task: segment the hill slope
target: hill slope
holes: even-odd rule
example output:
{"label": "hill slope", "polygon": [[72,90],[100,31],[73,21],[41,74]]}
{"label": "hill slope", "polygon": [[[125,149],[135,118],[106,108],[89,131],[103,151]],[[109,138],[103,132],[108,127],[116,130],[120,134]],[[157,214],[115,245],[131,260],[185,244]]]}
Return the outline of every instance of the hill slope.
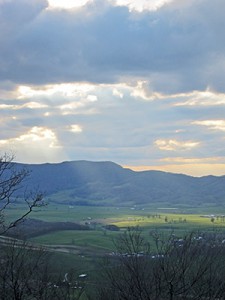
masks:
{"label": "hill slope", "polygon": [[37,165],[19,164],[15,164],[15,168],[26,168],[32,172],[26,181],[26,185],[33,189],[38,187],[43,191],[48,199],[60,203],[66,203],[72,205],[135,205],[147,204],[158,202],[176,204],[190,204],[195,205],[205,203],[225,204],[225,176],[218,177],[212,176],[207,176],[198,178],[180,174],[175,174],[156,171],[151,171],[135,172],[131,170],[123,168],[115,163],[107,162],[72,161],[55,164],[41,164]]}

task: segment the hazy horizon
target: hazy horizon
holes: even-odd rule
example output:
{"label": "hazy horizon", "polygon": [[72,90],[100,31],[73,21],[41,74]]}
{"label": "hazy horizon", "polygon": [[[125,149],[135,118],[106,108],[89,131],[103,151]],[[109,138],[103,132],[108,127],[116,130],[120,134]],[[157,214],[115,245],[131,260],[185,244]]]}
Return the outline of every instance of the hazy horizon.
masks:
{"label": "hazy horizon", "polygon": [[[41,162],[31,163],[33,162],[25,163],[27,162],[13,160],[13,162],[20,164],[29,165],[37,165],[54,164],[58,164],[74,162],[79,162],[81,161],[93,163],[100,163],[105,162],[114,163],[126,169],[130,169],[136,172],[149,171],[159,171],[169,173],[179,174],[186,175],[194,177],[215,176],[219,177],[221,176],[225,176],[225,174],[221,172],[221,174],[213,175],[206,170],[204,174],[202,168],[198,174],[198,170],[194,170],[194,172],[192,168],[191,170],[187,169],[185,171],[181,168],[176,166],[170,166],[172,170],[163,169],[163,167],[151,166],[134,166],[124,165],[120,164],[115,161],[107,160],[89,160],[83,159],[81,160],[65,160],[54,162]],[[188,166],[183,166],[184,169]]]}

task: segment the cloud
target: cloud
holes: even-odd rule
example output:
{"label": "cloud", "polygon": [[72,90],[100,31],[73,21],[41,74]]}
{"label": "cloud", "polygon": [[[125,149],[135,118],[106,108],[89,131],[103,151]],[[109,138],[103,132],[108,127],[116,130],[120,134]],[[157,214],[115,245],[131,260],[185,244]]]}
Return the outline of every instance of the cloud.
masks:
{"label": "cloud", "polygon": [[[173,0],[150,0],[152,1],[144,0],[108,0],[112,5],[119,6],[126,6],[128,7],[130,11],[141,12],[145,10],[155,10],[159,8],[167,3],[171,2]],[[48,0],[49,8],[52,9],[72,9],[81,7],[88,4],[88,3],[92,1],[93,0],[75,0],[77,1],[71,0],[64,1],[62,0]],[[106,3],[107,0],[105,0]]]}
{"label": "cloud", "polygon": [[68,128],[69,131],[75,133],[81,133],[83,131],[81,126],[77,124],[72,124],[74,125],[70,125]]}
{"label": "cloud", "polygon": [[172,166],[194,165],[201,166],[223,164],[220,158],[224,156],[225,142],[224,135],[225,91],[223,79],[225,75],[225,44],[223,29],[225,25],[224,12],[225,2],[221,0],[212,1],[208,0],[139,1],[94,0],[75,8],[66,9],[50,8],[45,0],[0,0],[0,96],[1,126],[0,137],[2,149],[9,148],[15,149],[21,161],[29,160],[39,162],[68,159],[112,160],[124,165],[161,166],[171,170]]}
{"label": "cloud", "polygon": [[16,159],[19,160],[23,159],[24,162],[33,162],[33,158],[35,157],[35,161],[38,162],[48,161],[53,162],[65,158],[65,156],[59,143],[56,135],[53,130],[45,127],[37,127],[35,126],[27,132],[15,137],[3,140],[0,140],[0,149],[4,151],[8,150],[9,151],[15,153]]}
{"label": "cloud", "polygon": [[8,144],[16,142],[23,143],[30,143],[44,141],[49,141],[49,147],[55,147],[57,139],[53,131],[49,129],[41,127],[34,127],[26,133],[18,137],[6,140],[1,140],[1,143],[4,144]]}
{"label": "cloud", "polygon": [[90,92],[94,89],[94,86],[90,84],[80,83],[60,83],[62,84],[57,84],[37,86],[29,86],[19,85],[17,89],[18,91],[18,99],[22,99],[32,97],[56,96],[59,95],[59,96],[68,98],[78,96],[82,97],[81,96],[85,95]]}
{"label": "cloud", "polygon": [[195,121],[191,123],[195,125],[205,126],[209,128],[210,130],[221,131],[225,131],[225,120],[205,120],[201,121]]}
{"label": "cloud", "polygon": [[33,109],[39,109],[48,107],[47,105],[36,102],[28,102],[30,103],[26,103],[21,105],[3,104],[0,104],[0,110],[6,109],[7,110],[18,110],[26,108]]}
{"label": "cloud", "polygon": [[77,1],[71,0],[65,0],[67,1],[61,0],[48,0],[49,7],[55,9],[55,8],[70,9],[76,8],[82,6],[84,6],[90,0],[75,0]]}
{"label": "cloud", "polygon": [[117,89],[115,87],[113,90],[113,95],[119,97],[119,98],[123,98],[124,96],[124,94]]}
{"label": "cloud", "polygon": [[131,96],[136,97],[138,97],[144,100],[154,100],[161,99],[165,98],[165,96],[159,93],[155,92],[151,89],[150,84],[147,80],[139,80],[136,85],[137,86],[133,87],[133,91],[131,92]]}
{"label": "cloud", "polygon": [[144,0],[137,0],[139,1],[132,0],[134,1],[128,0],[115,0],[116,5],[127,6],[128,6],[130,11],[135,11],[142,12],[145,10],[156,10],[167,3],[171,2],[173,0],[150,0],[152,1]]}
{"label": "cloud", "polygon": [[160,150],[167,151],[186,151],[191,150],[191,149],[196,147],[199,146],[200,143],[199,142],[189,141],[185,141],[185,142],[172,139],[168,140],[159,139],[154,142],[154,143]]}
{"label": "cloud", "polygon": [[3,99],[15,99],[15,98],[17,94],[16,89],[16,85],[9,81],[4,81],[0,82],[0,100]]}
{"label": "cloud", "polygon": [[174,98],[179,98],[183,101],[179,101],[173,105],[178,106],[224,106],[225,104],[225,94],[223,93],[219,93],[211,91],[208,89],[205,91],[194,91],[190,93],[178,95],[175,95]]}
{"label": "cloud", "polygon": [[[218,110],[211,106],[204,106],[199,110],[194,110],[195,106],[175,106],[183,99],[187,100],[201,92],[194,91],[188,94],[183,93],[167,96],[161,93],[157,98],[152,98],[146,82],[127,81],[127,83],[107,84],[77,83],[37,85],[23,85],[13,86],[16,99],[1,100],[0,105],[2,117],[0,139],[8,141],[7,134],[13,141],[13,145],[18,144],[18,150],[22,143],[14,139],[15,133],[19,137],[29,132],[34,127],[51,129],[57,138],[57,142],[61,147],[62,152],[72,159],[112,160],[122,164],[154,164],[155,160],[163,159],[169,152],[174,155],[181,152],[187,159],[196,157],[196,164],[200,163],[197,159],[201,157],[206,157],[210,153],[215,156],[221,156],[225,145],[222,140],[218,141],[219,137],[215,135],[209,136],[209,132],[194,123],[203,115],[213,117],[218,116]],[[49,148],[49,144],[45,144],[46,153]],[[221,116],[224,110],[219,109]],[[215,149],[215,142],[219,146]],[[140,92],[144,89],[144,95]]]}
{"label": "cloud", "polygon": [[210,0],[200,1],[173,1],[155,11],[144,12],[137,15],[130,12],[126,6],[116,6],[107,1],[92,1],[78,10],[48,10],[46,1],[35,1],[17,0],[16,15],[12,13],[15,9],[15,2],[0,3],[3,13],[2,22],[7,29],[5,29],[0,48],[0,79],[25,84],[37,84],[82,81],[87,81],[97,83],[109,83],[118,82],[127,77],[138,77],[144,80],[148,78],[152,92],[171,93],[185,92],[193,90],[206,90],[208,86],[224,93],[224,86],[221,79],[224,75],[224,50],[225,46],[222,29],[225,22],[222,13],[225,3],[221,0],[217,0],[212,4]]}

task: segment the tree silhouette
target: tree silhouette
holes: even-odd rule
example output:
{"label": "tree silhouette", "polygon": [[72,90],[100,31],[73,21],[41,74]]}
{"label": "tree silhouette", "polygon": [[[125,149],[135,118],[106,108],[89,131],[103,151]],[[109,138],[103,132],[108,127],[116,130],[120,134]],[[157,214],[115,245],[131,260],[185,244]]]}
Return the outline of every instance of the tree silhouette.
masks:
{"label": "tree silhouette", "polygon": [[113,260],[109,261],[103,272],[104,287],[100,288],[99,295],[99,299],[110,300],[114,299],[123,300],[164,300],[193,299],[224,299],[225,287],[224,276],[225,278],[225,266],[224,255],[225,247],[222,241],[225,237],[216,233],[212,235],[206,233],[203,237],[196,233],[190,233],[182,238],[177,238],[173,233],[168,238],[157,232],[152,235],[154,242],[151,248],[142,236],[139,228],[130,228],[119,239],[116,243],[116,254]]}
{"label": "tree silhouette", "polygon": [[[0,234],[4,233],[10,228],[15,227],[17,223],[21,221],[25,218],[32,212],[34,208],[43,206],[45,204],[43,200],[43,193],[30,191],[25,192],[25,179],[29,176],[30,172],[24,168],[16,169],[13,160],[14,157],[6,154],[0,157]],[[21,203],[25,204],[26,208],[24,212],[19,216],[13,220],[9,222],[5,218],[5,211],[13,205],[18,203],[17,202],[20,198]],[[24,188],[23,197],[18,197],[18,191]]]}

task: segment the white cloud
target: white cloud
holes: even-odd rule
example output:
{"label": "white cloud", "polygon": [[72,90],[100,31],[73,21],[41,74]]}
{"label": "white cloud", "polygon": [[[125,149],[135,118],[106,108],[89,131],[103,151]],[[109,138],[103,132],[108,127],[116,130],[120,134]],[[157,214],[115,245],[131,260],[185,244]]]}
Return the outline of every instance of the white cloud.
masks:
{"label": "white cloud", "polygon": [[49,147],[53,147],[57,146],[57,139],[55,133],[50,129],[42,127],[38,127],[36,126],[32,128],[31,128],[29,132],[9,141],[30,143],[31,142],[38,142],[45,141],[49,142]]}
{"label": "white cloud", "polygon": [[76,133],[81,133],[83,130],[81,126],[77,124],[73,124],[73,125],[68,126],[68,130],[71,132]]}
{"label": "white cloud", "polygon": [[[212,91],[209,89],[205,90],[207,91],[194,91],[190,93],[173,95],[172,94],[171,98],[179,98],[178,102],[173,105],[176,106],[218,106],[225,105],[225,93],[220,93]],[[179,101],[179,100],[181,100],[183,101]]]}
{"label": "white cloud", "polygon": [[77,110],[79,108],[84,107],[84,103],[80,101],[81,102],[77,101],[75,102],[71,102],[64,104],[60,106],[59,105],[59,109],[63,111],[64,114],[71,113],[75,110]]}
{"label": "white cloud", "polygon": [[18,86],[18,94],[17,98],[20,99],[24,99],[34,97],[52,97],[57,95],[62,97],[71,98],[78,96],[80,96],[78,97],[84,96],[91,92],[96,87],[92,84],[82,83],[63,83],[59,84],[56,84],[36,86],[27,86],[29,85],[23,86]]}
{"label": "white cloud", "polygon": [[114,88],[113,91],[113,95],[118,97],[122,99],[124,96],[124,94],[116,88]]}
{"label": "white cloud", "polygon": [[98,99],[96,95],[88,95],[87,98],[88,101],[91,102],[96,102]]}
{"label": "white cloud", "polygon": [[20,100],[27,101],[26,103],[17,105],[13,104],[0,104],[0,109],[12,109],[17,110],[27,108],[36,109],[41,108],[56,109],[53,111],[48,111],[43,114],[46,116],[55,115],[57,109],[61,111],[63,115],[74,114],[81,113],[82,108],[83,109],[82,113],[87,114],[94,114],[97,112],[93,109],[89,109],[86,107],[98,101],[97,95],[93,94],[97,87],[97,86],[93,84],[83,83],[60,83],[62,84],[40,85],[41,86],[29,85],[23,86],[19,85],[17,88],[17,99]]}
{"label": "white cloud", "polygon": [[225,131],[225,120],[205,120],[201,121],[195,121],[191,123],[195,125],[205,126],[212,130],[221,131]]}
{"label": "white cloud", "polygon": [[145,10],[156,10],[158,9],[165,4],[170,2],[174,0],[150,0],[152,1],[146,0],[114,0],[113,2],[117,3],[115,4],[117,5],[128,6],[131,12],[133,10],[141,12]]}
{"label": "white cloud", "polygon": [[5,140],[0,140],[1,143],[4,144],[12,145],[23,144],[28,146],[32,144],[37,144],[37,146],[41,146],[41,142],[42,143],[48,144],[48,147],[52,148],[54,147],[58,147],[58,143],[57,138],[54,132],[50,129],[44,127],[40,127],[34,126],[34,127],[30,129],[27,133],[22,134],[18,137],[12,138]]}
{"label": "white cloud", "polygon": [[132,88],[133,90],[131,94],[132,96],[141,98],[144,100],[151,100],[149,101],[158,100],[170,100],[174,101],[173,106],[188,106],[192,107],[197,106],[225,106],[225,93],[221,93],[214,91],[209,88],[203,91],[195,90],[190,92],[182,93],[171,93],[167,94],[155,92],[151,86],[152,85],[151,80],[138,80],[136,84]]}
{"label": "white cloud", "polygon": [[154,143],[160,150],[167,151],[185,151],[190,150],[197,147],[200,143],[199,142],[189,141],[180,141],[173,139],[167,139],[169,140],[161,139],[157,139]]}
{"label": "white cloud", "polygon": [[30,102],[23,104],[19,105],[5,104],[0,104],[0,110],[21,110],[25,108],[34,109],[38,109],[47,108],[48,106],[48,105],[36,102]]}
{"label": "white cloud", "polygon": [[134,86],[132,91],[131,96],[136,97],[142,98],[144,100],[154,100],[162,98],[162,97],[159,93],[153,92],[150,88],[150,83],[146,80],[138,80],[136,86]]}
{"label": "white cloud", "polygon": [[[110,2],[115,5],[122,6],[126,6],[128,7],[130,11],[136,11],[141,12],[144,10],[156,10],[163,6],[163,5],[172,1],[173,0],[150,0],[152,1],[146,0],[104,0]],[[49,8],[56,9],[54,8],[67,9],[71,9],[81,7],[93,1],[91,0],[48,0]]]}
{"label": "white cloud", "polygon": [[91,0],[48,0],[49,8],[55,8],[70,9],[79,7],[83,6],[89,2]]}
{"label": "white cloud", "polygon": [[0,148],[5,151],[9,151],[15,153],[16,159],[20,161],[27,162],[34,162],[39,163],[48,161],[51,162],[62,160],[66,157],[61,146],[60,146],[56,135],[54,131],[48,128],[44,127],[39,127],[35,126],[26,132],[16,137],[2,140],[0,140]]}

